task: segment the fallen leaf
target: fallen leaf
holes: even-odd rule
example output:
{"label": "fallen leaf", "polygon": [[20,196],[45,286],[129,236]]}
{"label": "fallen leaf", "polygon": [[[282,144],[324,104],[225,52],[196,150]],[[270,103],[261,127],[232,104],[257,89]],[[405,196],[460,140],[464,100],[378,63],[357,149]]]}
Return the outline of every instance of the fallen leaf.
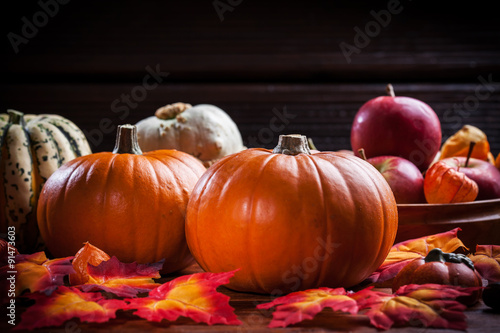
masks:
{"label": "fallen leaf", "polygon": [[16,263],[13,270],[11,266],[9,271],[14,271],[16,276],[16,297],[26,290],[33,292],[43,292],[47,294],[51,293],[59,286],[64,284],[64,277],[75,272],[71,264],[72,257],[60,258],[49,260],[43,251],[32,254],[16,256]]}
{"label": "fallen leaf", "polygon": [[338,288],[334,289],[323,287],[324,288],[313,289],[296,292],[277,298],[271,302],[257,305],[257,309],[268,309],[276,306],[276,310],[273,313],[273,318],[268,327],[272,328],[279,327],[285,327],[302,321],[308,319],[312,319],[325,308],[329,307],[334,311],[340,311],[352,314],[356,314],[358,310],[357,302],[348,296],[344,288]]}
{"label": "fallen leaf", "polygon": [[87,267],[88,269],[88,264],[95,266],[99,265],[101,262],[109,260],[110,256],[106,253],[100,249],[94,246],[88,242],[85,242],[83,247],[76,253],[75,257],[72,262],[73,268],[75,269],[75,273],[69,275],[69,281],[71,285],[78,285],[86,283],[89,278]]}
{"label": "fallen leaf", "polygon": [[464,311],[467,307],[454,299],[459,296],[468,296],[473,292],[467,288],[462,288],[454,286],[430,284],[423,285],[410,285],[401,287],[395,294],[391,295],[372,291],[368,287],[350,296],[358,302],[360,312],[368,316],[372,325],[380,329],[387,330],[395,325],[402,326],[407,326],[445,328],[464,330],[467,328],[466,317]]}
{"label": "fallen leaf", "polygon": [[163,265],[163,260],[152,264],[122,263],[114,255],[111,259],[102,262],[96,266],[89,264],[87,268],[89,277],[88,281],[84,284],[79,286],[82,290],[86,292],[94,290],[101,290],[113,293],[120,297],[134,297],[140,292],[147,292],[159,286],[153,279],[162,277],[159,272]]}
{"label": "fallen leaf", "polygon": [[457,233],[462,229],[456,228],[446,232],[436,234],[408,240],[395,244],[391,249],[385,260],[380,267],[365,280],[365,283],[375,283],[379,284],[392,280],[403,267],[412,260],[416,258],[422,258],[426,256],[431,249],[440,248],[443,252],[450,253],[461,247],[467,249],[461,240],[457,237]]}
{"label": "fallen leaf", "polygon": [[198,273],[179,277],[156,288],[150,291],[148,297],[125,299],[130,303],[127,308],[136,310],[133,314],[150,321],[160,322],[164,319],[171,321],[175,321],[180,316],[188,317],[197,322],[203,322],[209,325],[217,324],[236,325],[241,324],[234,313],[234,309],[229,304],[229,297],[221,293],[217,292],[216,288],[222,285],[228,283],[230,278],[234,275],[235,271],[223,273]]}
{"label": "fallen leaf", "polygon": [[477,245],[475,254],[469,256],[473,262],[476,269],[484,279],[488,280],[489,283],[500,282],[500,245]]}
{"label": "fallen leaf", "polygon": [[35,300],[35,304],[29,307],[26,311],[22,313],[20,323],[13,328],[16,330],[26,329],[31,330],[37,328],[52,326],[59,326],[65,323],[68,319],[77,318],[83,322],[93,322],[100,323],[105,322],[112,318],[115,318],[117,310],[124,307],[125,303],[120,300],[107,300],[99,293],[88,293],[82,292],[74,287],[59,286],[50,296],[40,293],[32,293],[26,295],[31,299]]}

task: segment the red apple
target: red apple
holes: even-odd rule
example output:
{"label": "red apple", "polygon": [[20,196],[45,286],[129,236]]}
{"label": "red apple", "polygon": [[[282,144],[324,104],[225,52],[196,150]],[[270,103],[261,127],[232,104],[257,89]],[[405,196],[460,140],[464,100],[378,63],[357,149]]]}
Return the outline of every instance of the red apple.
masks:
{"label": "red apple", "polygon": [[467,158],[465,157],[452,157],[441,160],[450,165],[456,166],[458,160],[459,171],[463,173],[468,177],[477,183],[479,190],[476,200],[483,200],[500,198],[500,170],[495,167],[494,165],[487,161],[473,158],[470,158],[467,167],[465,166]]}
{"label": "red apple", "polygon": [[370,100],[361,107],[355,116],[351,130],[351,149],[356,152],[363,147],[368,158],[385,155],[398,156],[409,160],[417,166],[420,171],[425,171],[431,163],[441,146],[441,128],[439,119],[431,107],[422,101],[410,97],[394,96],[391,85],[388,85],[389,96],[381,96]]}
{"label": "red apple", "polygon": [[397,204],[420,203],[425,203],[425,198],[423,189],[424,179],[422,174],[418,168],[410,161],[401,157],[393,156],[378,156],[367,159],[367,161],[375,167],[384,177],[390,186],[394,194]]}

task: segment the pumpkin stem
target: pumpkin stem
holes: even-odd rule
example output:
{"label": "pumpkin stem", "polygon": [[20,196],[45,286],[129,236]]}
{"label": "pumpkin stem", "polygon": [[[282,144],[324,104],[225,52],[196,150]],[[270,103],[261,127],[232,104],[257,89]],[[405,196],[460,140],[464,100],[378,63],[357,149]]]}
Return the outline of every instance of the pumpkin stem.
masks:
{"label": "pumpkin stem", "polygon": [[426,263],[431,262],[435,262],[440,261],[438,262],[458,263],[462,263],[474,271],[474,265],[471,259],[466,256],[462,254],[450,253],[445,253],[439,248],[434,248],[428,253],[424,260]]}
{"label": "pumpkin stem", "polygon": [[118,128],[116,141],[113,153],[124,154],[132,154],[141,155],[142,153],[138,143],[137,134],[137,130],[136,126],[128,124],[123,125],[119,125]]}
{"label": "pumpkin stem", "polygon": [[172,119],[176,118],[179,114],[192,107],[192,106],[193,105],[185,103],[179,102],[178,103],[170,104],[164,106],[157,109],[155,113],[156,118],[167,120],[168,119]]}
{"label": "pumpkin stem", "polygon": [[395,97],[394,89],[393,88],[392,84],[389,83],[386,87],[387,94],[391,97]]}
{"label": "pumpkin stem", "polygon": [[10,109],[6,111],[8,112],[9,118],[8,122],[12,124],[15,124],[25,126],[24,113],[21,112],[16,110]]}
{"label": "pumpkin stem", "polygon": [[469,161],[474,147],[476,143],[477,142],[471,141],[470,143],[468,152],[467,157],[465,163],[465,167],[468,167]]}
{"label": "pumpkin stem", "polygon": [[289,135],[280,135],[278,145],[274,148],[273,153],[276,153],[295,156],[302,153],[310,155],[311,154],[306,136],[298,134],[293,134]]}
{"label": "pumpkin stem", "polygon": [[361,158],[365,161],[367,161],[367,156],[366,156],[364,148],[360,148],[358,151],[359,154]]}

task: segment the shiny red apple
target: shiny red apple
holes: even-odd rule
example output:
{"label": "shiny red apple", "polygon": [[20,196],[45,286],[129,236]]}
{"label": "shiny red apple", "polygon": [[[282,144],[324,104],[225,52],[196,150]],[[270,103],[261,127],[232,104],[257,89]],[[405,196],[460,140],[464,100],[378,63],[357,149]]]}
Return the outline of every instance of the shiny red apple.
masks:
{"label": "shiny red apple", "polygon": [[470,158],[466,168],[466,157],[452,157],[441,160],[450,165],[456,166],[458,161],[459,171],[463,173],[468,177],[477,183],[479,190],[476,200],[483,200],[500,198],[500,170],[495,167],[494,165],[489,162],[473,158]]}
{"label": "shiny red apple", "polygon": [[393,156],[378,156],[367,159],[367,161],[375,167],[384,177],[390,186],[394,194],[397,204],[421,203],[425,203],[425,198],[423,189],[424,179],[422,174],[418,168],[410,161],[401,157]]}
{"label": "shiny red apple", "polygon": [[368,101],[360,108],[355,116],[351,130],[351,148],[356,153],[360,148],[364,148],[367,158],[386,155],[403,157],[416,165],[420,171],[425,171],[431,163],[441,146],[441,128],[439,118],[431,107],[425,103],[415,98],[399,96],[394,96],[392,86],[388,85],[389,96],[380,96]]}

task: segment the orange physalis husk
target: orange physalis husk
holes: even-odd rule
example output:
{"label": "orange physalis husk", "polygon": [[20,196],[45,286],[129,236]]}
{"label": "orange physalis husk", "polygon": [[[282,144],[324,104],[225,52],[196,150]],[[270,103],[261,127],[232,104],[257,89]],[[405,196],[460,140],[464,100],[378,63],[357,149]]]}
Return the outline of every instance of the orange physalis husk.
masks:
{"label": "orange physalis husk", "polygon": [[101,290],[113,293],[120,297],[134,297],[140,292],[145,292],[160,286],[152,279],[161,277],[159,271],[162,268],[164,260],[152,264],[122,263],[114,255],[110,260],[101,262],[98,266],[88,265],[88,273],[89,277],[88,282],[78,287],[86,292],[94,290]]}
{"label": "orange physalis husk", "polygon": [[285,327],[302,321],[308,319],[312,319],[325,308],[329,307],[334,311],[339,311],[354,314],[358,313],[358,306],[355,300],[349,297],[344,288],[337,288],[335,289],[323,287],[321,288],[295,292],[275,299],[271,302],[257,305],[257,309],[268,309],[276,306],[276,310],[273,313],[273,318],[268,327],[272,328],[279,327]]}
{"label": "orange physalis husk", "polygon": [[441,149],[440,159],[457,156],[467,156],[471,142],[476,142],[472,152],[471,157],[483,160],[488,160],[490,150],[490,146],[485,133],[475,126],[469,125],[464,125],[460,130],[446,140]]}
{"label": "orange physalis husk", "polygon": [[21,322],[15,326],[15,330],[26,329],[30,330],[43,327],[54,326],[60,326],[70,319],[77,318],[82,322],[93,322],[100,323],[105,322],[112,318],[115,318],[117,310],[124,307],[125,303],[120,300],[107,300],[99,293],[84,293],[74,287],[59,286],[50,296],[40,293],[31,293],[26,296],[37,302],[21,314]]}
{"label": "orange physalis husk", "polygon": [[460,228],[456,228],[446,232],[436,234],[408,240],[395,244],[391,249],[385,260],[380,267],[365,280],[365,283],[377,283],[390,282],[405,265],[414,259],[419,258],[424,258],[433,248],[439,248],[444,252],[449,253],[453,252],[459,248],[467,249],[463,243],[458,237],[457,234]]}
{"label": "orange physalis husk", "polygon": [[158,287],[150,291],[148,297],[126,299],[129,304],[126,309],[135,309],[134,314],[142,318],[152,321],[160,322],[164,319],[171,321],[175,321],[178,317],[182,316],[190,318],[196,322],[201,322],[211,325],[216,324],[237,325],[241,324],[234,313],[234,309],[229,304],[229,297],[216,291],[217,287],[228,283],[230,278],[234,275],[235,271],[222,273],[198,273],[177,278]]}
{"label": "orange physalis husk", "polygon": [[71,285],[78,285],[83,284],[87,282],[89,278],[87,268],[87,263],[95,266],[99,265],[101,262],[109,260],[110,256],[106,253],[100,249],[94,246],[88,242],[85,242],[83,247],[76,253],[75,257],[72,262],[73,268],[75,269],[76,273],[69,275],[69,281]]}
{"label": "orange physalis husk", "polygon": [[459,162],[454,158],[455,165],[451,166],[443,161],[436,162],[427,170],[424,180],[424,194],[427,202],[431,204],[456,203],[473,201],[477,198],[479,191],[477,183],[462,172],[459,171]]}
{"label": "orange physalis husk", "polygon": [[[23,292],[27,290],[31,292],[42,292],[49,294],[59,286],[64,284],[64,277],[75,272],[71,264],[72,257],[60,258],[49,260],[43,251],[27,255],[17,255],[15,260],[16,264],[12,266],[8,265],[3,267],[1,275],[2,280],[4,274],[9,274],[9,272],[15,272],[16,289],[15,293],[17,297]],[[4,268],[8,270],[3,271]]]}
{"label": "orange physalis husk", "polygon": [[468,257],[472,260],[477,271],[481,274],[482,278],[488,280],[489,283],[500,282],[500,245],[477,245],[475,254]]}

